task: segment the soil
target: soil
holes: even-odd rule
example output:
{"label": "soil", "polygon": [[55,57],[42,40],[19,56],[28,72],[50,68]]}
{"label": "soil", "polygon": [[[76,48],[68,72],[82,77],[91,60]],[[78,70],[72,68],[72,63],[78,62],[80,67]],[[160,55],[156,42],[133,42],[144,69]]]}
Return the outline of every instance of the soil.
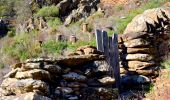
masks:
{"label": "soil", "polygon": [[150,93],[146,94],[146,98],[143,100],[170,100],[170,70],[165,69],[161,71],[161,75],[155,80],[154,86],[151,90]]}

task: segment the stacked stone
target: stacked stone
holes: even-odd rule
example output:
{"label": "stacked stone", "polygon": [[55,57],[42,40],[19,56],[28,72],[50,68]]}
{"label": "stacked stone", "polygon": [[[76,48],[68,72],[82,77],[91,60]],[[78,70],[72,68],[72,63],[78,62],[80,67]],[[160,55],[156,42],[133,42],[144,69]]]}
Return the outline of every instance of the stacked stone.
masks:
{"label": "stacked stone", "polygon": [[[154,34],[145,32],[137,32],[139,33],[134,33],[124,34],[121,36],[120,37],[119,42],[120,54],[121,66],[120,71],[121,69],[122,79],[123,83],[127,84],[130,83],[131,85],[134,84],[142,84],[149,83],[151,77],[156,75],[158,74],[157,69],[159,63],[158,62],[159,60],[157,56],[157,52],[156,43]],[[140,81],[142,80],[146,80],[144,81]],[[153,42],[154,40],[155,42]],[[141,80],[139,80],[140,78]]]}
{"label": "stacked stone", "polygon": [[[97,51],[95,47],[87,46],[83,46],[85,47],[78,48],[76,52],[71,54],[67,57],[59,58],[58,59],[54,58],[46,58],[28,59],[26,62],[17,64],[11,66],[12,70],[13,71],[9,72],[6,76],[4,76],[5,80],[2,82],[1,87],[4,91],[4,95],[10,95],[6,97],[7,98],[12,99],[16,97],[22,99],[26,98],[30,100],[52,100],[50,99],[57,100],[109,100],[117,98],[118,94],[118,90],[116,88],[112,88],[113,84],[115,83],[115,79],[110,76],[109,73],[109,66],[106,62],[105,60],[105,56],[103,55],[98,51]],[[2,96],[1,95],[0,99],[5,99],[6,96]],[[15,95],[10,97],[12,98],[9,98],[12,93],[13,94]]]}

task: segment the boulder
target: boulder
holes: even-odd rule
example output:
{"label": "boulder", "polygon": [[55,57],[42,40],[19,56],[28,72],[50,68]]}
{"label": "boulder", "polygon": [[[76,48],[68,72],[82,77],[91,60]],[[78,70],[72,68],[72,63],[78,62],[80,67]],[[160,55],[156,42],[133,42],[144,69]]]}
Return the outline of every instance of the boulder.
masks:
{"label": "boulder", "polygon": [[40,80],[51,80],[51,76],[50,76],[49,72],[41,69],[34,69],[32,70],[20,72],[17,72],[15,76],[15,78],[19,79],[23,79],[30,78]]}
{"label": "boulder", "polygon": [[63,78],[66,80],[79,81],[86,81],[87,79],[85,76],[81,75],[78,74],[74,72],[70,72],[70,73],[63,75]]}
{"label": "boulder", "polygon": [[109,71],[110,67],[106,61],[98,60],[99,61],[94,61],[93,66],[94,69],[95,67],[95,72],[100,72],[105,73],[110,71],[110,69]]}
{"label": "boulder", "polygon": [[115,83],[115,79],[111,77],[107,76],[108,77],[104,77],[100,79],[97,80],[104,85],[111,85]]}
{"label": "boulder", "polygon": [[151,54],[155,54],[156,53],[156,49],[152,48],[127,48],[127,53],[130,54],[138,53]]}
{"label": "boulder", "polygon": [[139,38],[142,38],[148,36],[148,33],[146,32],[137,32],[135,33],[129,33],[121,35],[122,41],[126,42],[127,41]]}
{"label": "boulder", "polygon": [[150,43],[147,41],[141,38],[137,38],[139,39],[128,40],[130,41],[124,42],[124,45],[127,47],[131,47],[129,48],[134,47],[144,47],[149,45]]}
{"label": "boulder", "polygon": [[123,84],[129,85],[127,84],[134,85],[132,84],[136,85],[141,84],[150,83],[151,81],[148,77],[141,75],[126,75],[122,76],[121,80]]}
{"label": "boulder", "polygon": [[49,65],[45,65],[43,69],[55,74],[58,74],[62,72],[62,70],[60,66],[56,65],[52,65],[48,64]]}
{"label": "boulder", "polygon": [[131,69],[143,69],[147,67],[149,67],[155,65],[155,62],[153,61],[148,62],[134,61],[128,61],[128,67]]}
{"label": "boulder", "polygon": [[152,55],[146,54],[127,54],[125,57],[126,60],[131,61],[147,61],[145,62],[153,60],[154,57]]}
{"label": "boulder", "polygon": [[127,27],[124,32],[124,34],[132,33],[141,32],[154,32],[155,29],[160,27],[161,26],[163,25],[161,23],[165,24],[165,21],[169,21],[167,20],[170,19],[170,8],[166,7],[166,8],[161,7],[163,8],[156,8],[147,10],[142,14],[138,15],[134,18],[133,19],[127,26]]}
{"label": "boulder", "polygon": [[20,80],[13,78],[6,78],[2,83],[1,85],[2,89],[3,89],[15,94],[23,94],[29,92],[33,92],[37,91],[43,95],[48,95],[49,93],[49,87],[47,83],[46,85],[46,83],[39,80],[28,79],[24,79]]}

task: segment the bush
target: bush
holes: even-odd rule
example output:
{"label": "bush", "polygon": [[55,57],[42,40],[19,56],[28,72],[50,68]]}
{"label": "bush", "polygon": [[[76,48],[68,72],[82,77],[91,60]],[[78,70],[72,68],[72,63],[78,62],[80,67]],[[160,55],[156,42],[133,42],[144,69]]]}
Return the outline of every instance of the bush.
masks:
{"label": "bush", "polygon": [[163,61],[162,65],[164,68],[169,69],[170,69],[170,61],[169,60],[164,62]]}
{"label": "bush", "polygon": [[14,37],[15,36],[15,32],[11,31],[8,31],[7,36],[10,37]]}
{"label": "bush", "polygon": [[59,20],[61,19],[57,17],[55,18],[54,18],[50,20],[47,22],[48,26],[53,27],[55,27],[62,24],[61,20]]}
{"label": "bush", "polygon": [[59,8],[55,6],[46,6],[42,8],[37,12],[37,14],[36,15],[40,17],[57,17],[59,14]]}
{"label": "bush", "polygon": [[57,42],[53,40],[48,40],[50,41],[46,41],[43,45],[42,47],[44,51],[46,51],[47,54],[57,55],[62,53],[62,51],[68,47],[67,43],[65,42]]}

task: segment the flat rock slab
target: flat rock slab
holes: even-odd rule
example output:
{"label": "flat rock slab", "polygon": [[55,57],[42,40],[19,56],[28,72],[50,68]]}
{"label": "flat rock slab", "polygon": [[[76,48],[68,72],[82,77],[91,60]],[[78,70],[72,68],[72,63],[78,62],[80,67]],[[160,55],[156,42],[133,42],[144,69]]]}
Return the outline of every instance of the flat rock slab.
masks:
{"label": "flat rock slab", "polygon": [[41,69],[34,69],[32,70],[20,72],[17,72],[15,76],[15,78],[19,79],[23,79],[30,78],[40,80],[51,80],[51,77],[49,72]]}
{"label": "flat rock slab", "polygon": [[49,93],[49,87],[46,83],[39,80],[27,79],[20,80],[13,78],[8,78],[4,80],[1,85],[2,89],[3,89],[15,94],[24,94],[24,93],[37,91],[43,94],[44,95],[48,95]]}
{"label": "flat rock slab", "polygon": [[80,65],[85,64],[91,61],[102,60],[106,59],[105,58],[105,57],[104,55],[94,54],[91,54],[87,55],[79,55],[69,56],[61,58],[41,58],[33,59],[29,59],[26,61],[27,63],[30,62],[47,62],[56,63],[60,65],[71,66],[69,67],[73,66],[77,66]]}
{"label": "flat rock slab", "polygon": [[125,42],[129,40],[140,38],[147,36],[148,36],[148,33],[146,32],[138,32],[134,33],[129,33],[121,35],[120,39],[121,37],[124,42]]}
{"label": "flat rock slab", "polygon": [[70,73],[63,75],[63,78],[66,80],[79,81],[86,81],[87,80],[86,76],[81,75],[74,72],[70,72]]}
{"label": "flat rock slab", "polygon": [[155,58],[151,55],[147,54],[127,54],[127,56],[126,54],[124,58],[128,61],[150,61],[154,59]]}
{"label": "flat rock slab", "polygon": [[128,67],[132,69],[142,69],[155,65],[155,62],[153,61],[148,62],[134,61],[128,61]]}
{"label": "flat rock slab", "polygon": [[130,54],[138,53],[151,54],[155,54],[156,53],[156,49],[152,48],[127,48],[127,53]]}
{"label": "flat rock slab", "polygon": [[149,45],[150,43],[144,39],[140,38],[136,39],[130,40],[126,42],[124,42],[124,45],[127,47],[144,47]]}

